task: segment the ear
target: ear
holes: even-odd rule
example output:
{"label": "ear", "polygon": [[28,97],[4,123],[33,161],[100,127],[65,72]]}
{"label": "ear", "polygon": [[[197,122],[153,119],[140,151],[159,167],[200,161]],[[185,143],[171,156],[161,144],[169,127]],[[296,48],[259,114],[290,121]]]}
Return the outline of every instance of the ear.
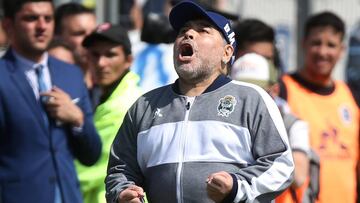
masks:
{"label": "ear", "polygon": [[341,44],[341,50],[340,55],[344,55],[345,51],[347,47],[343,41]]}
{"label": "ear", "polygon": [[11,31],[12,25],[11,27],[12,23],[12,20],[9,18],[3,18],[1,21],[1,25],[3,29],[6,33],[6,35],[7,33],[9,37],[10,36],[9,33],[10,29]]}
{"label": "ear", "polygon": [[1,20],[1,24],[3,31],[5,34],[7,41],[8,45],[9,44],[13,37],[14,33],[14,25],[15,27],[13,19],[6,17]]}
{"label": "ear", "polygon": [[130,54],[131,55],[127,55],[126,58],[126,67],[130,68],[134,59],[134,57]]}
{"label": "ear", "polygon": [[229,63],[233,54],[234,50],[234,48],[229,44],[227,44],[226,46],[225,44],[224,51],[222,58],[222,62],[225,64]]}
{"label": "ear", "polygon": [[278,96],[279,96],[280,92],[280,87],[279,83],[277,83],[273,84],[272,86],[270,86],[269,90],[269,94],[274,98]]}
{"label": "ear", "polygon": [[301,42],[302,49],[305,50],[307,49],[305,49],[307,41],[307,40],[308,39],[304,37]]}

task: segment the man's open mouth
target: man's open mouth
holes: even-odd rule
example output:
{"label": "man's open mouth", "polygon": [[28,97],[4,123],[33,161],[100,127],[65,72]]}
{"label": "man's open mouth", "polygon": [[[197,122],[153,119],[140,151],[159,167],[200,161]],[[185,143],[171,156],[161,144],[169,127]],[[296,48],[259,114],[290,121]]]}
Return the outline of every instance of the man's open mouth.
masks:
{"label": "man's open mouth", "polygon": [[180,55],[183,57],[187,57],[187,56],[189,57],[193,55],[193,49],[191,45],[186,43],[184,45],[183,43],[180,47]]}

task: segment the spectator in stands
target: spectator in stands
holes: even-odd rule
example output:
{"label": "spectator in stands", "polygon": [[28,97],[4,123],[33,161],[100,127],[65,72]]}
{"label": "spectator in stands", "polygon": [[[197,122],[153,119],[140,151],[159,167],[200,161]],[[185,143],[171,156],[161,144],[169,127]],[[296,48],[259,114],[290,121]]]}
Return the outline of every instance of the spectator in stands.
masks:
{"label": "spectator in stands", "polygon": [[65,42],[64,41],[57,38],[53,38],[53,39],[50,43],[48,49],[48,53],[52,56],[66,62],[71,64],[75,64],[75,58],[74,53],[70,45],[69,45]]}
{"label": "spectator in stands", "polygon": [[307,180],[309,172],[309,157],[313,155],[310,150],[309,141],[309,133],[308,124],[304,121],[298,118],[292,114],[287,102],[279,97],[279,89],[278,78],[280,75],[279,69],[273,65],[273,63],[262,56],[255,53],[247,53],[236,60],[232,67],[231,78],[237,80],[247,82],[258,85],[268,92],[274,100],[278,107],[282,115],[287,132],[295,164],[295,168],[294,181],[290,188],[279,197],[276,201],[278,203],[304,202],[302,200],[308,198],[303,190],[308,188]]}
{"label": "spectator in stands", "polygon": [[[275,48],[275,33],[272,27],[261,21],[257,19],[244,19],[234,25],[234,30],[236,34],[236,39],[238,44],[236,52],[236,56],[240,57],[248,53],[256,53],[270,61],[268,62],[275,66],[268,71],[271,75],[272,83],[270,88],[272,93],[276,95],[276,100],[278,104],[283,103],[278,96],[279,92],[279,85],[277,82],[277,77],[281,75],[280,67],[275,64],[276,51]],[[299,193],[296,198],[299,199],[303,198],[302,191],[308,186],[307,182],[304,186],[304,183],[308,175],[309,169],[309,150],[294,150],[293,154],[295,165],[295,174],[294,183],[292,186],[293,189],[297,189],[298,193]],[[237,74],[236,71],[242,71],[235,67],[232,71],[232,75],[242,78],[241,74]],[[304,139],[302,143],[308,143],[308,133],[305,132]],[[290,193],[289,189],[286,193]],[[290,142],[290,144],[296,144],[291,142]],[[303,149],[308,148],[304,146]],[[300,134],[295,136],[301,136]]]}
{"label": "spectator in stands", "polygon": [[127,32],[124,28],[109,23],[105,23],[98,26],[96,30],[85,38],[82,44],[88,49],[90,56],[90,60],[93,64],[95,69],[95,76],[101,91],[101,99],[97,105],[94,117],[95,125],[100,135],[103,145],[102,153],[99,161],[93,166],[87,167],[79,163],[77,165],[77,169],[85,203],[106,203],[104,181],[106,174],[106,170],[110,152],[111,145],[127,111],[133,103],[141,94],[140,89],[137,85],[139,80],[138,76],[129,70],[133,60],[131,53],[131,44]]}
{"label": "spectator in stands", "polygon": [[273,62],[274,62],[275,51],[275,34],[273,28],[262,21],[255,19],[244,19],[234,24],[234,32],[236,33],[235,37],[238,44],[236,52],[236,59],[243,55],[247,53],[256,53],[260,55]]}
{"label": "spectator in stands", "polygon": [[69,44],[72,48],[75,54],[76,64],[80,66],[84,72],[85,80],[88,89],[92,89],[94,85],[93,68],[89,62],[86,49],[81,45],[84,38],[88,35],[95,29],[96,25],[96,17],[94,11],[78,3],[71,2],[69,3],[63,4],[56,9],[55,16],[55,36]]}
{"label": "spectator in stands", "polygon": [[289,102],[292,112],[300,118],[308,122],[310,130],[310,144],[320,157],[320,192],[318,202],[325,203],[336,203],[340,202],[355,203],[357,198],[356,189],[356,182],[357,178],[356,167],[359,157],[359,109],[348,87],[343,81],[339,81],[332,78],[332,73],[336,64],[341,56],[344,50],[345,25],[341,18],[331,12],[326,11],[313,15],[307,19],[305,26],[303,43],[304,57],[304,65],[294,73],[284,75],[281,79],[281,89],[280,96]]}
{"label": "spectator in stands", "polygon": [[53,36],[54,24],[54,8],[52,0],[13,0],[9,1],[2,1],[5,14],[3,25],[9,39],[10,47],[0,62],[0,201],[8,203],[12,202],[55,203],[69,202],[74,203],[83,203],[74,166],[74,158],[89,166],[97,161],[101,152],[101,143],[93,122],[93,116],[87,90],[83,80],[83,75],[79,69],[73,65],[68,64],[49,56],[46,50]]}

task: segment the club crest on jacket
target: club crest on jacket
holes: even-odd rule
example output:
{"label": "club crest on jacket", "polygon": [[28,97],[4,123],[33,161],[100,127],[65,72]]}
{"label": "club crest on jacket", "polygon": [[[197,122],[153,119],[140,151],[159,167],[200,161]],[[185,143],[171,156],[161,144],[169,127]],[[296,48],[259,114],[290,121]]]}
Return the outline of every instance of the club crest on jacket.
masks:
{"label": "club crest on jacket", "polygon": [[217,108],[219,117],[220,116],[227,117],[234,111],[235,106],[237,102],[234,96],[230,95],[226,95],[226,96],[222,98],[219,100],[219,104]]}

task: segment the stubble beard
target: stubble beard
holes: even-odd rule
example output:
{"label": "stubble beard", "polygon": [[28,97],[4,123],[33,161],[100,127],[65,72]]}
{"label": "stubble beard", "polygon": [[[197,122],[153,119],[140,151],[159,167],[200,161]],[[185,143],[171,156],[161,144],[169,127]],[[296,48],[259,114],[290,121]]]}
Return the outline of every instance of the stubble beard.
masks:
{"label": "stubble beard", "polygon": [[180,64],[180,65],[175,63],[175,69],[179,77],[180,78],[191,83],[197,83],[203,81],[207,79],[212,75],[215,70],[215,64],[208,60],[204,60],[200,61],[201,60],[196,60],[195,62],[184,64]]}
{"label": "stubble beard", "polygon": [[21,42],[21,45],[16,48],[20,49],[16,51],[20,51],[20,53],[25,55],[26,57],[35,58],[39,57],[45,52],[46,52],[48,46],[50,42],[50,41],[42,43],[41,43],[25,42]]}

